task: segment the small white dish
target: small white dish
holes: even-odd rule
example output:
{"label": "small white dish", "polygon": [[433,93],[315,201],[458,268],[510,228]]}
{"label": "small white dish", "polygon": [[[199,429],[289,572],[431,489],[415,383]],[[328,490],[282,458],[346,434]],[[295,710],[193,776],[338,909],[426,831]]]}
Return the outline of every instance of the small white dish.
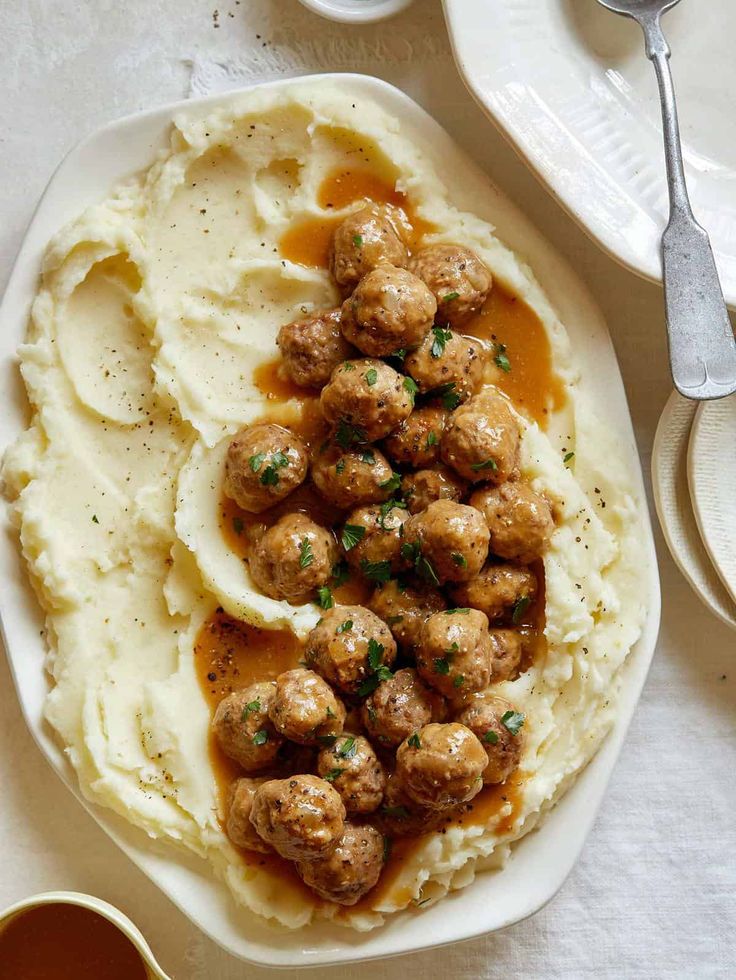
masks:
{"label": "small white dish", "polygon": [[27,897],[0,911],[0,929],[7,924],[17,915],[45,905],[54,904],[64,904],[75,905],[92,911],[102,916],[118,928],[130,941],[136,949],[144,962],[150,980],[172,980],[159,965],[142,933],[127,915],[109,903],[94,896],[76,892],[58,891],[37,894]]}
{"label": "small white dish", "polygon": [[411,4],[413,0],[300,0],[302,5],[323,17],[338,22],[357,24],[372,23],[391,17],[405,9]]}
{"label": "small white dish", "polygon": [[715,569],[732,600],[736,602],[736,457],[733,447],[736,442],[736,399],[732,397],[701,404],[696,412],[689,440],[687,466],[688,482],[693,510],[702,541]]}
{"label": "small white dish", "polygon": [[[143,831],[82,796],[75,774],[42,714],[49,685],[44,670],[43,620],[18,552],[16,534],[0,535],[0,619],[13,678],[27,725],[47,760],[84,807],[119,846],[195,924],[232,955],[266,966],[303,967],[384,957],[471,939],[527,918],[552,899],[575,864],[600,805],[643,686],[655,646],[659,626],[660,595],[656,556],[632,425],[618,365],[605,321],[582,282],[517,208],[490,181],[427,113],[399,90],[371,76],[340,74],[315,76],[363,98],[371,99],[400,120],[402,131],[429,159],[456,205],[492,222],[501,241],[524,257],[567,328],[582,373],[581,394],[593,403],[601,420],[616,435],[630,465],[643,522],[649,609],[643,632],[623,668],[616,721],[603,746],[538,829],[519,842],[504,870],[478,874],[473,883],[429,908],[402,912],[374,931],[360,935],[322,920],[300,931],[276,930],[248,911],[236,908],[225,884],[214,875],[210,866],[185,850],[154,843]],[[64,160],[49,183],[28,230],[0,309],[0,386],[7,396],[0,418],[0,452],[25,430],[27,406],[18,375],[16,348],[23,341],[46,243],[61,226],[107,195],[115,183],[150,164],[167,141],[171,119],[179,110],[215,109],[239,98],[235,91],[146,111],[107,125],[82,142]],[[268,89],[302,84],[299,78],[267,83]]]}
{"label": "small white dish", "polygon": [[[654,441],[652,460],[652,476],[655,505],[664,537],[673,559],[696,594],[709,610],[728,626],[736,629],[736,605],[722,583],[704,546],[693,511],[688,480],[688,446],[698,405],[673,392],[660,419]],[[735,429],[731,428],[731,444]]]}
{"label": "small white dish", "polygon": [[[641,31],[635,22],[616,16],[590,0],[443,0],[457,64],[470,90],[552,194],[599,245],[618,261],[648,279],[661,280],[660,236],[667,222],[667,188],[663,157],[659,102],[653,71],[644,54]],[[732,110],[732,94],[736,88],[736,64],[731,53],[731,39],[736,31],[736,5],[730,0],[710,0],[705,14],[702,3],[684,2],[666,14],[662,22],[671,47],[683,141],[683,152],[694,212],[710,235],[726,301],[736,306],[736,117]]]}

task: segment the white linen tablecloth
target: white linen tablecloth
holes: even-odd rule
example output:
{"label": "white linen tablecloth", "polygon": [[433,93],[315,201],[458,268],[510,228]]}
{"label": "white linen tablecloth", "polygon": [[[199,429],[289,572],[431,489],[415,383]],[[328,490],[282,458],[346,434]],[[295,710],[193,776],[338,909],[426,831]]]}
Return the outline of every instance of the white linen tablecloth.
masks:
{"label": "white linen tablecloth", "polygon": [[[431,112],[535,222],[587,281],[608,319],[626,383],[645,472],[657,420],[670,391],[659,288],[638,279],[598,251],[543,190],[466,93],[453,64],[438,0],[420,0],[391,23],[361,29],[326,23],[289,0],[27,0],[22,4],[0,0],[0,35],[4,40],[0,71],[0,288],[4,285],[33,208],[59,158],[80,138],[111,118],[231,83],[233,79],[322,70],[358,70],[381,76],[405,89]],[[734,933],[736,922],[736,749],[733,744],[736,703],[736,636],[708,615],[671,562],[660,536],[658,542],[663,592],[663,624],[655,663],[600,815],[577,866],[557,897],[533,919],[483,939],[407,958],[321,970],[325,980],[397,980],[409,971],[428,980],[491,978],[723,978],[736,976]],[[120,906],[134,918],[174,980],[229,980],[281,976],[236,962],[197,931],[113,845],[60,784],[38,752],[24,726],[5,661],[0,656],[0,907],[35,891],[62,888],[92,892]]]}

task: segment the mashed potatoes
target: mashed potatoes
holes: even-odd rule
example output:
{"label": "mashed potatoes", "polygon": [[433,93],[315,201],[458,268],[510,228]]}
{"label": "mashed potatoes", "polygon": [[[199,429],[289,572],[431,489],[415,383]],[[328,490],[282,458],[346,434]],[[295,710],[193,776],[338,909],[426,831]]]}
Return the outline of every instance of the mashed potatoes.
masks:
{"label": "mashed potatoes", "polygon": [[[32,581],[47,614],[51,684],[46,711],[89,798],[113,809],[155,837],[179,842],[210,860],[243,906],[292,928],[305,925],[316,915],[333,917],[365,930],[412,901],[435,899],[471,880],[477,869],[500,866],[514,841],[531,829],[592,756],[612,722],[621,665],[640,632],[645,610],[645,564],[635,495],[618,447],[578,395],[566,334],[527,269],[496,239],[489,225],[455,209],[424,156],[401,135],[399,123],[376,106],[307,82],[284,91],[255,91],[205,115],[194,109],[177,118],[169,146],[153,166],[59,233],[48,249],[20,366],[34,411],[30,428],[5,457],[3,472]],[[269,408],[254,380],[254,369],[274,356],[279,325],[339,300],[327,270],[285,259],[278,244],[293,225],[323,214],[316,192],[324,175],[357,156],[408,195],[417,214],[443,231],[435,237],[473,247],[499,282],[531,303],[545,327],[557,372],[568,387],[567,409],[547,430],[524,420],[522,475],[558,500],[558,525],[545,558],[547,651],[527,672],[498,689],[527,715],[523,779],[486,823],[459,825],[422,839],[371,907],[343,911],[239,858],[217,820],[217,789],[208,753],[209,712],[195,674],[194,645],[199,629],[218,605],[235,617],[269,628],[288,626],[303,637],[318,620],[318,609],[271,600],[254,591],[243,561],[229,549],[218,527],[223,456],[232,432]],[[565,433],[565,454],[554,432]]]}

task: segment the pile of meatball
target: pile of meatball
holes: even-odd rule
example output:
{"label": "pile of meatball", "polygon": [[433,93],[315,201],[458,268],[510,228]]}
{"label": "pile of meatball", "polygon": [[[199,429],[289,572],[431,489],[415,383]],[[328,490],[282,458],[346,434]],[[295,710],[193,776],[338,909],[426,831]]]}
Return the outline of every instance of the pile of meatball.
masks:
{"label": "pile of meatball", "polygon": [[[212,723],[220,748],[245,771],[230,789],[225,829],[235,845],[289,859],[305,883],[323,899],[352,906],[378,882],[391,838],[414,836],[438,829],[462,813],[483,786],[503,783],[518,766],[522,755],[524,717],[494,686],[519,674],[525,638],[518,626],[539,587],[531,564],[543,554],[555,526],[549,502],[521,479],[518,461],[521,432],[515,415],[497,388],[483,384],[485,362],[492,352],[459,330],[480,309],[492,286],[491,274],[471,249],[435,243],[410,255],[401,222],[392,207],[368,204],[349,216],[335,232],[330,270],[345,297],[341,307],[281,327],[278,339],[285,373],[297,384],[317,390],[329,437],[310,449],[296,434],[277,424],[257,423],[242,428],[229,444],[223,489],[245,512],[265,514],[307,480],[335,511],[335,526],[325,528],[297,509],[263,525],[247,559],[252,580],[266,596],[295,603],[317,600],[324,614],[305,642],[304,665],[224,697]],[[374,587],[366,606],[337,604],[331,589],[348,574],[362,577]]]}

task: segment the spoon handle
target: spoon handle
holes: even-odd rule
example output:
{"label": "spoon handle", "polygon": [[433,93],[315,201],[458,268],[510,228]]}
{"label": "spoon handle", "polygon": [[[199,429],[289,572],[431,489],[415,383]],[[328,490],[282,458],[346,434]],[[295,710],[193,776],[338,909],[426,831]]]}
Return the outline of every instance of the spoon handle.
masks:
{"label": "spoon handle", "polygon": [[722,292],[709,237],[693,215],[687,191],[673,81],[669,63],[670,49],[656,15],[640,20],[645,34],[647,56],[653,63],[657,77],[662,111],[664,142],[670,203],[669,221],[662,237],[662,251],[666,317],[672,375],[677,390],[686,398],[702,400],[723,397],[736,391],[736,344]]}

